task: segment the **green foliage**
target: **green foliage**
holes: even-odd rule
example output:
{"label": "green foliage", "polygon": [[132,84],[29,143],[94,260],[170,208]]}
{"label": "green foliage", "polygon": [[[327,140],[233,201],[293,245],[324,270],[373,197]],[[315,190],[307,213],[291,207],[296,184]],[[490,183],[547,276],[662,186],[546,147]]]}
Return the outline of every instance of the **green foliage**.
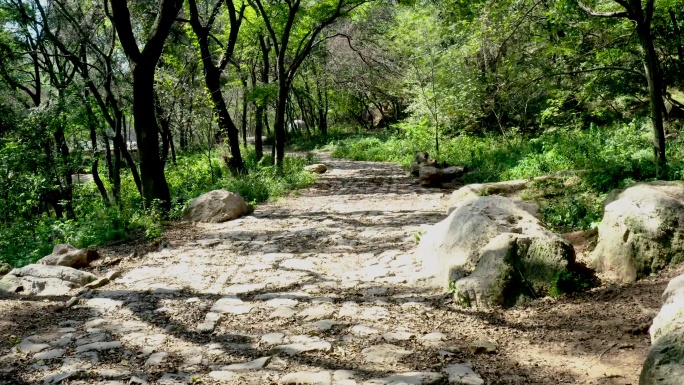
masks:
{"label": "green foliage", "polygon": [[548,295],[552,297],[557,298],[564,294],[576,293],[584,291],[596,286],[598,284],[598,280],[591,270],[583,266],[578,266],[573,270],[565,270],[557,272],[552,279]]}
{"label": "green foliage", "polygon": [[[120,207],[105,206],[92,181],[76,187],[74,193],[74,203],[77,219],[57,218],[43,214],[26,219],[0,223],[0,260],[16,267],[31,263],[50,253],[55,243],[69,243],[77,247],[91,247],[131,238],[141,237],[153,242],[162,237],[165,224],[164,215],[157,204],[148,209],[142,211],[140,198],[130,173],[122,173],[122,201]],[[220,158],[218,150],[213,153],[210,162],[205,153],[185,153],[179,155],[177,165],[168,164],[166,175],[171,189],[173,202],[170,217],[179,218],[188,202],[202,193],[221,188],[238,193],[252,204],[274,199],[296,189],[305,187],[313,182],[315,177],[310,173],[302,171],[308,160],[302,157],[286,157],[282,173],[272,166],[269,157],[257,163],[253,149],[244,148],[245,160],[250,172],[245,176],[232,177]],[[105,176],[106,168],[99,171]],[[108,182],[104,180],[105,184],[109,188]]]}
{"label": "green foliage", "polygon": [[[652,142],[650,125],[636,120],[628,124],[617,124],[602,128],[592,124],[589,129],[552,129],[534,137],[518,135],[461,135],[443,139],[439,153],[435,154],[429,126],[402,124],[395,126],[399,133],[391,135],[349,135],[332,139],[327,144],[333,151],[333,156],[370,161],[395,161],[407,166],[411,163],[416,152],[426,150],[439,162],[467,167],[464,183],[477,183],[532,178],[556,173],[558,178],[536,183],[534,188],[523,193],[526,199],[538,201],[542,208],[543,219],[547,226],[559,231],[594,228],[601,219],[605,194],[611,190],[654,178],[655,174],[651,153],[648,149]],[[668,150],[671,159],[669,168],[670,178],[679,179],[684,175],[684,141],[678,140],[671,143]]]}

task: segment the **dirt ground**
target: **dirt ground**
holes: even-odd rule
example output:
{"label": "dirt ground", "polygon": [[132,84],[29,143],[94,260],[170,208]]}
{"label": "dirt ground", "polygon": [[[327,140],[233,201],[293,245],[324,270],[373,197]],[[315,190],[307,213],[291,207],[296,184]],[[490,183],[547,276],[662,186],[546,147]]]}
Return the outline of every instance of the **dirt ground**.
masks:
{"label": "dirt ground", "polygon": [[[334,373],[332,385],[340,370],[354,370],[354,384],[399,373],[419,372],[440,373],[451,364],[469,364],[485,384],[558,384],[635,385],[650,345],[648,327],[661,305],[661,295],[670,279],[684,272],[680,266],[630,285],[604,284],[587,292],[558,299],[539,298],[512,309],[482,311],[460,308],[448,297],[411,278],[419,265],[412,254],[416,246],[415,235],[422,225],[435,223],[446,217],[439,198],[446,192],[421,188],[394,164],[324,159],[331,169],[315,185],[283,200],[258,206],[254,215],[229,224],[215,225],[176,224],[166,232],[161,246],[138,242],[99,249],[107,260],[122,258],[118,264],[107,268],[122,270],[122,278],[100,289],[83,295],[76,306],[65,308],[66,298],[55,298],[7,296],[0,299],[0,384],[41,384],[53,375],[72,371],[76,374],[60,383],[75,384],[178,383],[274,384],[283,381],[288,374],[304,372]],[[55,358],[37,359],[34,354],[15,349],[27,336],[67,332],[69,342]],[[281,343],[296,341],[330,343],[330,348],[295,354],[273,354],[273,346],[264,341],[275,333],[282,333]],[[410,354],[382,363],[369,363],[365,351],[388,342]],[[273,358],[261,369],[218,378],[213,374],[230,364],[247,362],[265,356]],[[83,358],[78,340],[98,337],[122,344]],[[584,261],[595,240],[595,232],[564,234],[575,246],[579,259]],[[470,346],[478,340],[495,344],[495,352],[483,353]],[[236,301],[223,310],[215,310],[224,297]],[[408,337],[393,339],[382,333],[405,332]],[[160,353],[164,360],[150,365],[150,355]],[[443,336],[434,341],[425,338],[433,332]],[[105,270],[101,265],[92,270],[101,275]],[[445,377],[430,383],[448,383]],[[213,311],[221,316],[212,322]],[[209,332],[200,329],[209,322]]]}

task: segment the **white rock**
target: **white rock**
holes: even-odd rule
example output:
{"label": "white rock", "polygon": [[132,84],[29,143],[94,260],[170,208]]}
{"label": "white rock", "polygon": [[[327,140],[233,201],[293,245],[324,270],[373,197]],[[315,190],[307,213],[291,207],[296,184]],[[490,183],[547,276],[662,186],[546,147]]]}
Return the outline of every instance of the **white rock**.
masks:
{"label": "white rock", "polygon": [[327,371],[320,372],[301,372],[291,373],[286,375],[282,377],[279,383],[281,384],[302,385],[331,385],[332,382],[331,373]]}
{"label": "white rock", "polygon": [[395,332],[390,332],[386,333],[381,336],[384,340],[388,342],[401,341],[405,341],[416,338],[416,335],[414,333],[403,331],[393,331]]}
{"label": "white rock", "polygon": [[379,329],[364,325],[356,325],[351,328],[350,332],[355,335],[360,336],[366,336],[380,334],[381,332]]}
{"label": "white rock", "polygon": [[42,360],[50,360],[60,358],[64,355],[65,351],[64,349],[51,349],[53,350],[44,351],[40,353],[34,354],[33,359],[37,361]]}
{"label": "white rock", "polygon": [[201,195],[191,201],[183,216],[186,221],[199,222],[220,223],[238,218],[246,214],[249,210],[244,198],[237,194],[224,190],[216,190]]}
{"label": "white rock", "polygon": [[78,353],[94,350],[98,351],[115,349],[120,348],[122,345],[120,341],[109,341],[107,342],[97,342],[89,344],[78,346],[75,351]]}
{"label": "white rock", "polygon": [[413,353],[412,351],[406,350],[398,346],[389,344],[382,344],[380,345],[376,345],[362,350],[361,352],[365,362],[380,364],[395,364],[403,358]]}
{"label": "white rock", "polygon": [[153,366],[161,364],[168,355],[168,352],[158,352],[150,355],[146,361],[144,366]]}
{"label": "white rock", "polygon": [[303,167],[305,171],[313,173],[321,174],[326,172],[327,170],[327,166],[323,164],[313,164],[311,165]]}
{"label": "white rock", "polygon": [[260,340],[260,342],[268,346],[278,344],[282,342],[285,336],[283,333],[270,333],[263,335]]}
{"label": "white rock", "polygon": [[220,370],[222,371],[211,371],[208,375],[212,378],[216,380],[223,381],[228,381],[235,380],[238,378],[238,374],[234,372],[225,370]]}
{"label": "white rock", "polygon": [[449,377],[449,384],[474,385],[480,385],[484,384],[484,380],[473,371],[471,367],[466,365],[460,364],[453,364],[445,367],[443,370]]}
{"label": "white rock", "polygon": [[244,363],[233,364],[221,367],[222,370],[235,371],[243,371],[256,370],[261,369],[267,365],[271,358],[270,356],[266,356],[268,357],[263,357],[255,360]]}
{"label": "white rock", "polygon": [[443,374],[432,372],[410,372],[406,373],[397,374],[380,379],[374,379],[363,383],[363,385],[424,385],[441,383],[443,379]]}

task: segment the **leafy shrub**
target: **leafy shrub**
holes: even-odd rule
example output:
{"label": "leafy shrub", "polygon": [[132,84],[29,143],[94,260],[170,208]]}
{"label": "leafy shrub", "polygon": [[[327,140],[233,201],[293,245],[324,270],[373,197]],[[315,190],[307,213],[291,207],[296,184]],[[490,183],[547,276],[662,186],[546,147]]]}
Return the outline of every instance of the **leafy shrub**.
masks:
{"label": "leafy shrub", "polygon": [[[80,248],[102,245],[141,234],[147,239],[154,241],[162,236],[164,224],[163,216],[157,205],[147,210],[141,210],[142,202],[132,177],[126,170],[122,170],[120,206],[106,206],[93,183],[74,186],[74,209],[78,220],[71,220],[44,215],[32,216],[27,213],[25,220],[0,223],[0,260],[16,267],[31,263],[50,253],[55,243],[69,243]],[[313,182],[315,177],[311,174],[303,171],[303,167],[314,158],[286,156],[282,171],[271,165],[270,157],[257,162],[253,148],[242,148],[249,175],[232,177],[220,157],[220,151],[214,151],[210,154],[197,152],[178,154],[176,165],[168,164],[166,174],[172,196],[171,218],[179,218],[190,200],[203,193],[222,188],[241,194],[250,204],[274,199],[296,189],[305,187]],[[102,163],[100,173],[107,188],[111,187],[106,177],[106,168]],[[26,199],[34,199],[32,194]]]}
{"label": "leafy shrub", "polygon": [[552,297],[557,298],[563,294],[567,294],[581,292],[589,289],[598,285],[599,281],[592,270],[582,265],[577,265],[571,270],[560,271],[555,274],[552,280],[548,295]]}
{"label": "leafy shrub", "polygon": [[[546,224],[559,231],[590,228],[600,220],[603,208],[602,203],[605,194],[614,188],[623,188],[640,181],[648,181],[656,177],[652,148],[652,132],[649,121],[635,120],[627,124],[622,123],[600,128],[593,124],[587,129],[549,129],[538,136],[508,135],[459,135],[441,138],[439,154],[435,152],[435,145],[431,129],[425,125],[398,124],[393,127],[397,133],[382,135],[349,135],[329,140],[328,145],[334,156],[358,160],[399,162],[406,167],[412,162],[414,154],[419,151],[426,151],[439,162],[466,167],[468,171],[463,178],[463,183],[479,183],[531,178],[544,175],[561,173],[572,170],[581,180],[572,189],[565,185],[553,186],[553,196],[544,196],[543,213]],[[684,138],[668,142],[669,179],[684,179]]]}

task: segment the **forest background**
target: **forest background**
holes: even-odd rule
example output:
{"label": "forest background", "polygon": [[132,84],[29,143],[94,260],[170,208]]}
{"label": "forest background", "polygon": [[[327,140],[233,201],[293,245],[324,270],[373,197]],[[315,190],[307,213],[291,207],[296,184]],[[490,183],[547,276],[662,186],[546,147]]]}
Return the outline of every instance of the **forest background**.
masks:
{"label": "forest background", "polygon": [[684,0],[532,1],[231,0],[86,1],[78,0],[0,0],[0,260],[19,267],[48,254],[55,243],[71,243],[80,248],[135,239],[159,240],[168,221],[178,218],[189,201],[204,192],[222,187],[241,194],[252,204],[272,199],[312,183],[315,178],[302,170],[316,156],[287,156],[286,147],[300,150],[327,149],[336,156],[362,160],[396,161],[408,166],[417,151],[428,151],[439,163],[466,166],[465,182],[488,182],[562,173],[564,179],[538,183],[524,198],[541,202],[544,223],[559,232],[594,228],[601,219],[604,199],[611,190],[652,179],[683,179],[684,147],[681,131],[684,114],[684,39],[680,25],[684,16]]}

